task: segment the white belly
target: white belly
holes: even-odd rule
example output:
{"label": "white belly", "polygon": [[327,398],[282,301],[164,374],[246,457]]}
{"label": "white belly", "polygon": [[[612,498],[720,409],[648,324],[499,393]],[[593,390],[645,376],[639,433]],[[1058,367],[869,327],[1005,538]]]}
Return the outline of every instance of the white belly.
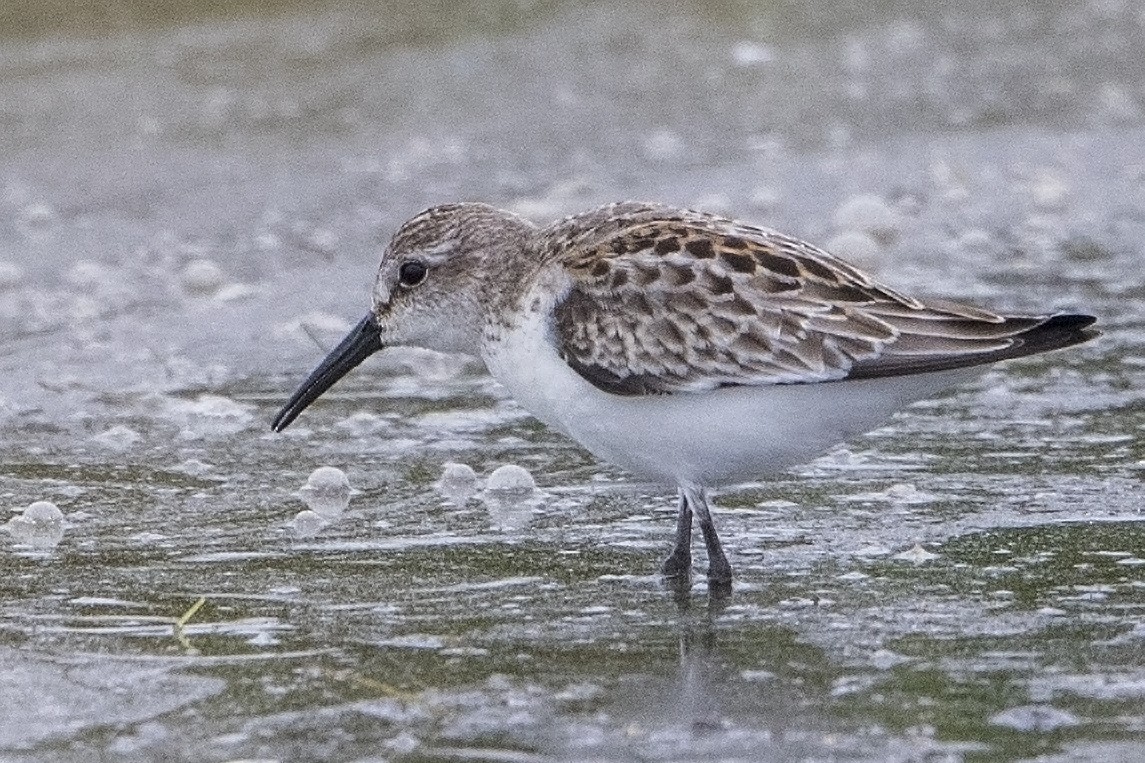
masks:
{"label": "white belly", "polygon": [[896,410],[977,375],[981,368],[858,381],[724,388],[710,392],[631,396],[614,395],[596,388],[561,360],[547,335],[547,328],[537,315],[483,350],[486,366],[520,404],[545,423],[566,434],[600,458],[620,466],[641,477],[665,483],[710,486],[741,482],[767,475],[808,460],[839,443],[877,427]]}

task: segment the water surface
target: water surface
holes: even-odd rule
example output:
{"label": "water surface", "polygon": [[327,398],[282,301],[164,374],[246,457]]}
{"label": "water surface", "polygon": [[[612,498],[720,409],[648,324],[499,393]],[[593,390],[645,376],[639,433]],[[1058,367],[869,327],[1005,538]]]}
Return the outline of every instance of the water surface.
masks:
{"label": "water surface", "polygon": [[[6,759],[804,760],[1135,760],[1145,756],[1145,527],[1141,515],[1145,206],[1143,19],[1133,3],[965,4],[954,10],[911,3],[654,5],[479,3],[429,14],[420,4],[367,6],[190,3],[158,12],[124,1],[105,13],[65,2],[9,5],[0,63],[0,495],[12,515],[35,500],[53,501],[65,515],[62,541],[44,549],[0,535],[0,749]],[[676,595],[652,576],[672,537],[674,497],[601,463],[529,418],[471,362],[410,351],[375,357],[279,436],[267,422],[308,369],[364,312],[379,251],[396,225],[429,203],[479,198],[543,221],[617,198],[649,198],[731,214],[838,247],[896,287],[1014,310],[1086,310],[1100,316],[1105,336],[1073,351],[1010,363],[783,477],[722,492],[717,519],[739,578],[730,601],[709,601],[703,583]],[[435,484],[446,462],[468,463],[482,478],[508,462],[529,468],[540,488],[526,499],[443,497]],[[306,477],[320,465],[342,467],[356,491],[330,523],[297,523]]]}

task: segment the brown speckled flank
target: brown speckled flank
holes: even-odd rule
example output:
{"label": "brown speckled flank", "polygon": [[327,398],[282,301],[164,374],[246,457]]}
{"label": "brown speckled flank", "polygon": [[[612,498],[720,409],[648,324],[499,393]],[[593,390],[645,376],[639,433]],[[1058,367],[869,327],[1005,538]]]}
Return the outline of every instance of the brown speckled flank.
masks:
{"label": "brown speckled flank", "polygon": [[710,559],[709,582],[726,587],[732,575],[708,509],[705,488],[795,463],[880,422],[895,409],[969,377],[977,366],[1079,344],[1095,336],[1090,315],[1004,315],[942,300],[922,300],[905,296],[813,245],[770,230],[704,213],[645,203],[621,201],[541,227],[488,205],[470,203],[433,207],[401,226],[381,258],[370,313],[300,388],[273,423],[277,431],[370,353],[389,345],[412,345],[477,355],[524,406],[601,457],[651,477],[676,482],[681,496],[675,548],[661,570],[670,577],[688,576],[692,515],[699,519]]}

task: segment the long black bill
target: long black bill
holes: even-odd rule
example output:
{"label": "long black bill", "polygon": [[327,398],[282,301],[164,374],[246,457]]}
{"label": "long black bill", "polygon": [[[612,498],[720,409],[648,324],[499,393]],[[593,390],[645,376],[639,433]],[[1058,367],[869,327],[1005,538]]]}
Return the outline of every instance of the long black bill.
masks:
{"label": "long black bill", "polygon": [[281,432],[307,407],[345,375],[372,354],[382,348],[379,329],[372,315],[367,315],[327,356],[302,384],[272,422],[272,431]]}

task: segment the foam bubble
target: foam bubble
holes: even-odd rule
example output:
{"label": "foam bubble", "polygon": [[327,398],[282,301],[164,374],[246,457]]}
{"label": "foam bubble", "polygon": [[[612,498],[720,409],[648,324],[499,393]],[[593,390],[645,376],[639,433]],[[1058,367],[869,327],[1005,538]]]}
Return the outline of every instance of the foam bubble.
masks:
{"label": "foam bubble", "polygon": [[748,199],[748,204],[754,209],[764,214],[774,214],[781,204],[782,199],[778,191],[772,187],[764,186],[759,186],[752,190]]}
{"label": "foam bubble", "polygon": [[497,468],[490,476],[486,484],[486,490],[492,492],[511,492],[530,493],[534,491],[536,487],[535,481],[529,471],[519,465],[509,464]]}
{"label": "foam bubble", "polygon": [[444,465],[442,473],[435,486],[437,490],[442,496],[455,503],[462,504],[477,492],[479,484],[478,474],[468,464],[450,462]]}
{"label": "foam bubble", "polygon": [[179,279],[182,286],[186,291],[193,294],[208,295],[214,294],[222,287],[226,280],[224,273],[217,263],[207,258],[199,258],[189,262],[184,266],[179,275]]}
{"label": "foam bubble", "polygon": [[910,549],[892,557],[897,560],[908,561],[915,564],[920,564],[938,558],[939,555],[928,551],[919,544],[916,544]]}
{"label": "foam bubble", "polygon": [[874,265],[878,262],[882,251],[880,245],[872,236],[860,230],[848,230],[840,233],[831,238],[826,244],[827,251],[847,261],[867,269],[874,269]]}
{"label": "foam bubble", "polygon": [[24,509],[22,514],[9,520],[5,527],[17,542],[38,548],[53,548],[62,541],[64,533],[64,515],[54,503],[47,501],[36,501]]}
{"label": "foam bubble", "polygon": [[492,526],[500,532],[515,532],[521,530],[529,524],[539,503],[535,482],[531,474],[525,468],[515,465],[505,465],[495,470],[487,480],[485,490],[481,497],[486,507]]}
{"label": "foam bubble", "polygon": [[120,451],[127,450],[141,439],[141,435],[134,430],[124,425],[117,425],[100,434],[93,436],[91,440],[102,447]]}
{"label": "foam bubble", "polygon": [[20,285],[23,281],[25,277],[25,273],[24,269],[15,263],[5,260],[0,260],[0,290],[12,289]]}
{"label": "foam bubble", "polygon": [[1070,194],[1070,188],[1063,178],[1055,172],[1043,168],[1031,181],[1028,189],[1035,207],[1044,212],[1061,212],[1067,205]]}
{"label": "foam bubble", "polygon": [[1028,705],[1010,708],[994,715],[990,719],[991,724],[1025,732],[1046,732],[1078,725],[1081,721],[1073,714],[1049,705]]}
{"label": "foam bubble", "polygon": [[654,132],[646,137],[643,143],[643,153],[646,158],[651,160],[666,161],[676,159],[683,153],[684,147],[683,141],[678,134],[670,130],[665,129]]}
{"label": "foam bubble", "polygon": [[740,41],[734,45],[731,52],[733,61],[736,66],[744,68],[757,66],[771,62],[774,58],[774,53],[768,46],[754,41]]}
{"label": "foam bubble", "polygon": [[311,473],[303,487],[299,490],[299,494],[311,511],[326,519],[336,518],[347,508],[352,490],[348,478],[344,471],[336,467],[328,466],[320,466]]}
{"label": "foam bubble", "polygon": [[902,223],[900,215],[879,196],[875,194],[857,194],[844,201],[836,211],[833,218],[834,227],[841,230],[855,230],[865,232],[882,245],[889,245],[897,239],[901,232]]}
{"label": "foam bubble", "polygon": [[64,276],[65,280],[73,287],[86,290],[102,286],[113,280],[114,274],[111,268],[93,260],[83,259],[74,263]]}

